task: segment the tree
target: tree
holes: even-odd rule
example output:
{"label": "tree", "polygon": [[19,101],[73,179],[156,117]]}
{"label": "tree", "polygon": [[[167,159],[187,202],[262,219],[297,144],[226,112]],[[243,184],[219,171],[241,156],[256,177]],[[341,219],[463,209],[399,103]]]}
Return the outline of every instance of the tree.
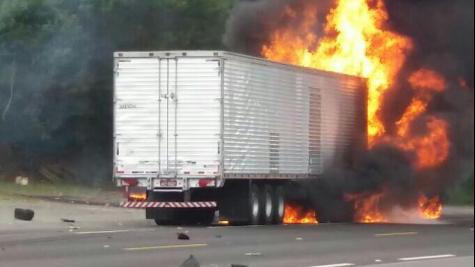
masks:
{"label": "tree", "polygon": [[[15,147],[17,161],[25,163],[21,168],[34,174],[40,166],[53,162],[59,162],[70,167],[81,177],[95,181],[98,175],[102,180],[109,181],[112,126],[112,53],[120,50],[222,49],[221,39],[232,0],[13,0],[2,0],[0,4],[0,110],[7,106],[10,93],[12,62],[15,62],[15,92],[4,120],[0,122],[0,143]],[[91,173],[83,172],[88,169]]]}

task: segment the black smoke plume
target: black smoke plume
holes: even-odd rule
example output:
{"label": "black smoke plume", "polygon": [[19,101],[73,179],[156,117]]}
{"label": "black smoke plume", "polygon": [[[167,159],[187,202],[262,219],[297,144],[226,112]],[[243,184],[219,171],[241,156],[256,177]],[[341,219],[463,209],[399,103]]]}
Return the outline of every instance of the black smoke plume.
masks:
{"label": "black smoke plume", "polygon": [[[432,100],[426,113],[411,126],[415,131],[421,127],[424,132],[423,121],[426,116],[435,115],[448,121],[451,146],[449,158],[442,165],[430,170],[419,171],[412,167],[411,156],[395,147],[380,145],[360,154],[350,166],[336,166],[325,173],[322,179],[310,182],[304,188],[310,188],[308,193],[320,216],[340,220],[347,220],[352,218],[352,210],[344,196],[350,194],[378,192],[385,188],[391,188],[379,209],[391,208],[396,204],[402,207],[409,207],[415,203],[420,192],[429,196],[445,194],[449,188],[459,181],[473,176],[474,168],[473,160],[474,148],[474,93],[473,89],[474,53],[474,2],[469,0],[443,1],[418,1],[412,0],[390,1],[385,1],[389,16],[389,26],[392,30],[409,37],[413,40],[415,48],[401,71],[399,79],[386,95],[383,107],[382,118],[389,132],[393,130],[393,126],[410,102],[412,95],[406,80],[408,74],[422,67],[430,68],[442,74],[448,82],[447,89]],[[289,5],[295,10],[301,10],[305,3],[311,2],[313,7],[317,7],[320,24],[315,26],[315,35],[320,36],[327,13],[336,1],[264,0],[255,1],[237,1],[227,24],[227,31],[224,37],[225,44],[232,50],[259,56],[262,45],[268,41],[271,33],[282,25],[292,23],[281,16],[283,10]]]}

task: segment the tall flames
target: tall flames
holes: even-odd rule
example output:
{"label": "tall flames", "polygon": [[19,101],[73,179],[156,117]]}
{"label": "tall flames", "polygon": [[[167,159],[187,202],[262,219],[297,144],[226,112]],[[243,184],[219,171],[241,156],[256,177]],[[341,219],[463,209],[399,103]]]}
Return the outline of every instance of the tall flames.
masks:
{"label": "tall flames", "polygon": [[[337,0],[327,16],[322,36],[317,36],[315,32],[318,21],[318,7],[313,3],[301,1],[288,5],[281,13],[281,19],[291,22],[273,31],[268,42],[262,46],[261,53],[266,58],[281,62],[364,77],[367,81],[368,93],[368,141],[370,148],[380,143],[389,143],[412,155],[414,168],[419,171],[439,166],[447,159],[450,147],[447,122],[442,118],[424,115],[434,95],[446,89],[446,82],[443,76],[432,70],[425,68],[418,69],[408,76],[407,84],[412,89],[413,97],[395,125],[395,131],[388,131],[381,118],[384,95],[394,84],[414,46],[410,38],[392,31],[387,27],[388,15],[383,0]],[[387,222],[388,219],[380,207],[380,202],[385,199],[386,189],[382,189],[377,193],[366,193],[347,196],[347,200],[353,203],[355,210],[355,222]],[[422,192],[418,202],[413,205],[418,206],[422,217],[427,218],[439,218],[442,205],[437,198],[427,198]],[[421,121],[425,129],[415,131],[411,128],[415,121]]]}

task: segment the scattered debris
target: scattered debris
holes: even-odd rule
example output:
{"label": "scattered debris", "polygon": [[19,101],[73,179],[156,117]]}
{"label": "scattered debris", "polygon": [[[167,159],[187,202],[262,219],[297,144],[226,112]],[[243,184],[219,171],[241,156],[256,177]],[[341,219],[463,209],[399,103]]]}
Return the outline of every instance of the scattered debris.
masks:
{"label": "scattered debris", "polygon": [[184,262],[179,266],[181,267],[200,267],[200,264],[199,263],[193,255],[189,255],[191,256]]}
{"label": "scattered debris", "polygon": [[297,237],[296,240],[298,241],[302,241],[304,239],[301,237]]}
{"label": "scattered debris", "polygon": [[29,184],[29,178],[24,176],[18,176],[15,178],[15,182],[17,185],[26,186]]}
{"label": "scattered debris", "polygon": [[249,267],[246,265],[236,264],[232,264],[231,267]]}
{"label": "scattered debris", "polygon": [[72,219],[61,218],[61,221],[67,223],[75,223],[76,221]]}
{"label": "scattered debris", "polygon": [[259,252],[249,252],[244,254],[247,256],[259,256],[263,255]]}
{"label": "scattered debris", "polygon": [[106,248],[110,248],[110,245],[105,245],[102,247]]}
{"label": "scattered debris", "polygon": [[69,229],[70,232],[72,232],[76,230],[79,230],[81,228],[77,226],[70,226]]}
{"label": "scattered debris", "polygon": [[186,233],[180,232],[182,233],[177,233],[177,238],[180,240],[190,240],[189,234],[188,236]]}
{"label": "scattered debris", "polygon": [[14,211],[14,217],[19,220],[30,221],[33,219],[34,215],[34,211],[32,210],[26,209],[22,209],[16,208]]}
{"label": "scattered debris", "polygon": [[377,263],[381,263],[383,261],[380,259],[375,259],[376,264]]}

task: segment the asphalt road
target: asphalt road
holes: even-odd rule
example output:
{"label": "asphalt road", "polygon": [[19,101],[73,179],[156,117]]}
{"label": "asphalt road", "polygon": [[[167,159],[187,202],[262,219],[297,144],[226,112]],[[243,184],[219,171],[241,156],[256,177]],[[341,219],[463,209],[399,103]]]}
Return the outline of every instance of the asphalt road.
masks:
{"label": "asphalt road", "polygon": [[[22,202],[22,207],[32,207],[38,212],[33,222],[22,222],[9,219],[11,215],[10,211],[19,202],[0,203],[0,267],[33,266],[37,267],[74,266],[164,266],[179,266],[192,254],[202,266],[255,266],[284,267],[333,266],[383,266],[387,267],[426,266],[473,266],[474,260],[473,213],[459,213],[449,214],[442,222],[427,225],[419,224],[390,224],[374,225],[336,224],[242,227],[157,227],[153,223],[142,219],[143,214],[139,211],[125,211],[117,208],[84,206],[42,202],[30,204]],[[191,240],[177,240],[177,232],[186,232]],[[64,223],[59,219],[65,217],[79,220],[75,223]]]}

